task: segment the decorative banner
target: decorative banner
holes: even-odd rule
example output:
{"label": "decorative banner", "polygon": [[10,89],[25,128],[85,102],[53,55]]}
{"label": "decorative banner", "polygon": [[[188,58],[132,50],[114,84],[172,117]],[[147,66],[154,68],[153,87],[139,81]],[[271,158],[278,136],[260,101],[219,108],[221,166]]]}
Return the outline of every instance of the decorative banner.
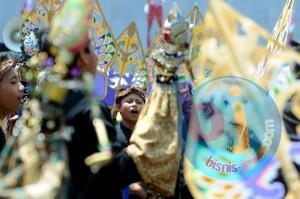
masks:
{"label": "decorative banner", "polygon": [[[218,198],[229,199],[236,198],[249,199],[253,198],[276,199],[282,199],[288,191],[280,178],[279,174],[280,164],[277,158],[273,157],[263,170],[259,173],[252,176],[247,180],[241,181],[229,181],[231,182],[211,178],[203,174],[192,168],[188,160],[185,160],[185,164],[184,168],[185,172],[185,177],[188,179],[192,179],[197,180],[199,187],[194,186],[190,188],[193,193],[195,193],[197,189],[201,189],[201,193],[198,192],[197,195],[194,195],[195,198]],[[286,156],[289,156],[300,168],[300,146],[299,142],[292,142],[289,152]]]}
{"label": "decorative banner", "polygon": [[[235,76],[247,78],[252,78],[257,66],[268,54],[266,47],[260,44],[261,39],[276,42],[265,30],[227,5],[224,1],[218,0],[211,0],[204,22],[200,29],[202,42],[201,42],[199,62],[201,66],[206,66],[212,63],[212,73],[208,79],[204,77],[204,73],[199,74],[199,83],[203,86],[205,91],[197,94],[199,98],[205,98],[204,102],[197,107],[202,111],[197,116],[204,118],[216,119],[216,116],[221,121],[220,106],[223,102],[223,106],[229,105],[235,108],[235,113],[233,119],[240,120],[239,124],[250,120],[254,129],[261,125],[259,122],[253,123],[268,113],[259,114],[257,117],[248,117],[241,113],[253,110],[241,105],[251,102],[248,98],[241,99],[241,103],[232,104],[228,98],[222,99],[222,94],[229,95],[229,92],[225,88],[218,92],[213,92],[213,86],[210,86],[210,80],[226,76]],[[265,169],[272,165],[272,160],[267,164],[261,164],[265,167],[258,167],[254,170],[262,172],[254,172],[245,180],[241,179],[240,173],[235,172],[237,168],[233,165],[236,158],[229,155],[239,149],[234,146],[241,146],[239,150],[243,150],[249,143],[246,136],[239,136],[232,142],[222,142],[218,139],[226,139],[220,136],[216,141],[227,146],[228,150],[218,156],[214,155],[214,157],[208,156],[204,164],[195,164],[204,157],[198,154],[215,154],[216,148],[209,150],[204,150],[209,147],[204,147],[204,138],[198,133],[201,131],[194,131],[188,136],[193,137],[186,144],[186,153],[195,160],[187,159],[185,170],[185,175],[187,183],[195,198],[220,198],[224,196],[224,189],[230,191],[233,195],[226,198],[252,198],[251,194],[257,190],[251,187],[250,182],[257,182],[253,178],[262,179],[258,176],[265,172]],[[285,174],[284,177],[291,182],[287,182],[290,191],[296,193],[300,186],[299,177],[286,153],[289,147],[286,133],[283,130],[277,157]],[[269,57],[269,64],[283,63],[300,62],[299,54],[284,47],[280,52]],[[282,189],[274,186],[270,187],[260,182],[258,186],[262,189],[254,194],[261,195],[263,199],[265,195],[280,197],[283,193]],[[221,128],[220,125],[216,125],[205,122],[199,122],[207,138],[209,135],[209,130],[213,129],[214,135],[227,134],[226,128]],[[236,128],[236,135],[242,135],[248,132],[249,138],[252,134],[243,127],[246,125],[238,125],[234,123],[231,128]],[[248,161],[244,166],[249,173],[259,157],[255,158],[250,155]],[[232,178],[231,182],[221,181],[219,184],[213,183],[220,180],[216,175],[221,170],[228,172],[223,175],[217,176],[224,179],[230,174]],[[211,172],[206,173],[199,169],[199,166],[205,167],[205,164]],[[259,141],[269,147],[270,141],[263,142],[264,138],[257,136]],[[271,131],[262,133],[260,136],[266,135],[271,136]],[[190,126],[190,129],[199,129],[199,126]],[[197,151],[197,146],[200,150],[192,156],[191,155],[193,151]],[[209,192],[213,194],[207,197],[205,192]],[[263,88],[264,82],[260,82],[259,86]],[[195,113],[191,120],[197,120]],[[289,174],[293,176],[293,180],[289,180]],[[215,144],[214,147],[223,147],[219,144]],[[292,182],[297,183],[297,188],[293,186]],[[282,111],[281,106],[277,103],[277,107]],[[224,124],[229,122],[223,117]],[[237,145],[236,140],[238,140],[241,145]],[[263,90],[262,95],[268,93]],[[251,100],[258,100],[254,96]],[[258,152],[258,156],[265,154]],[[266,81],[272,79],[271,75]],[[243,92],[246,89],[238,89]],[[254,155],[257,151],[254,147]],[[218,189],[214,186],[215,184],[220,188]],[[206,145],[210,146],[213,144],[209,143]],[[216,106],[209,106],[210,103]],[[211,89],[211,93],[206,91]],[[202,143],[202,148],[198,146]],[[273,125],[267,126],[267,129]],[[224,86],[219,83],[220,87]]]}
{"label": "decorative banner", "polygon": [[195,3],[195,4],[189,13],[187,17],[188,22],[189,22],[192,27],[191,32],[192,30],[192,38],[190,56],[191,64],[197,58],[200,52],[201,37],[200,30],[200,26],[203,22],[203,17],[201,13],[200,9],[197,3]]}
{"label": "decorative banner", "polygon": [[147,45],[148,49],[150,47],[151,39],[150,37],[152,25],[154,20],[156,20],[160,29],[161,29],[163,24],[162,25],[163,19],[163,1],[165,0],[147,0],[147,4],[146,5],[148,9],[147,12]]}
{"label": "decorative banner", "polygon": [[[108,72],[110,68],[114,62],[117,56],[118,49],[116,40],[114,36],[107,20],[98,1],[95,1],[93,13],[93,21],[92,36],[94,43],[95,48],[95,52],[98,58],[97,72],[94,84],[94,93],[95,97],[102,99],[106,97],[109,92],[109,95],[114,96],[110,91],[108,79]],[[113,99],[108,101],[115,100]]]}
{"label": "decorative banner", "polygon": [[[275,53],[279,51],[283,47],[281,46],[286,47],[290,30],[290,26],[292,22],[292,17],[294,5],[294,0],[286,0],[285,6],[284,6],[280,16],[277,21],[273,30],[272,36],[273,40],[278,43],[274,43],[273,41],[268,41],[267,46],[268,51],[270,55]],[[258,77],[261,78],[264,74],[265,73],[268,66],[268,60],[269,56],[268,54],[260,67],[259,65],[258,72]]]}
{"label": "decorative banner", "polygon": [[[118,55],[117,60],[117,64],[114,65],[114,70],[117,71],[120,76],[122,76],[127,72],[134,74],[143,69],[144,59],[144,54],[139,35],[137,31],[137,30],[135,22],[131,22],[127,28],[122,32],[118,39],[119,54]],[[119,83],[119,85],[121,80],[120,78]]]}
{"label": "decorative banner", "polygon": [[[211,66],[212,72],[210,76],[210,79],[228,75],[240,76],[249,78],[264,88],[266,84],[272,77],[271,75],[262,82],[261,82],[253,77],[257,69],[257,65],[268,55],[268,51],[265,46],[261,44],[262,40],[275,42],[267,31],[248,18],[247,18],[236,11],[229,6],[223,1],[217,0],[210,0],[210,8],[205,17],[205,20],[201,28],[202,32],[202,40],[200,50],[201,52],[199,60],[199,64],[202,66]],[[271,55],[268,62],[272,65],[278,64],[279,60],[282,63],[290,63],[294,61],[300,62],[300,58],[299,54],[284,47],[279,53]],[[201,72],[198,78],[200,84],[205,78],[205,73]]]}
{"label": "decorative banner", "polygon": [[[200,26],[203,22],[203,17],[201,13],[200,9],[197,3],[195,3],[195,4],[189,13],[187,17],[187,21],[191,24],[189,25],[192,26],[191,31],[192,38],[190,48],[189,56],[190,62],[190,66],[188,66],[192,77],[195,78],[196,75],[194,74],[199,74],[201,71],[198,58],[200,53],[201,37],[201,26]],[[194,78],[194,80],[196,84],[196,80]]]}
{"label": "decorative banner", "polygon": [[98,73],[97,72],[95,76],[94,87],[94,92],[93,94],[95,98],[98,98],[103,99],[107,94],[108,87],[107,76],[104,74]]}
{"label": "decorative banner", "polygon": [[23,51],[27,56],[31,57],[37,53],[38,49],[36,35],[37,34],[39,30],[49,27],[55,13],[59,11],[62,7],[62,6],[65,1],[66,0],[39,0],[33,7],[33,0],[27,0],[24,5],[22,11],[22,13],[24,20],[21,31],[22,37],[23,47],[22,45]]}
{"label": "decorative banner", "polygon": [[[23,53],[22,55],[26,59],[33,57],[38,54],[39,48],[38,50],[38,45],[37,34],[41,29],[49,27],[55,14],[61,9],[65,1],[66,0],[26,0],[23,5],[22,10],[22,16],[23,20],[21,28],[21,37],[22,41],[21,48]],[[41,68],[37,67],[31,67],[30,70],[24,68],[24,69],[19,68],[19,70],[26,70],[27,75],[23,81],[28,81],[27,87],[30,91],[30,95],[34,95],[35,89],[34,89],[37,83],[37,74],[40,72]],[[38,62],[37,56],[36,58],[30,61],[34,60],[37,64]]]}
{"label": "decorative banner", "polygon": [[[211,78],[214,78],[226,75],[231,75],[249,77],[249,75],[254,73],[255,66],[263,59],[263,56],[266,52],[265,46],[259,46],[259,38],[270,38],[269,33],[249,19],[241,15],[241,14],[234,10],[222,1],[212,0],[210,4],[211,5],[210,9],[205,18],[204,26],[202,28],[202,44],[200,49],[201,53],[199,60],[201,66],[206,66],[212,64],[213,68]],[[199,83],[205,79],[205,73],[203,72],[198,75]],[[238,24],[240,24],[240,29],[239,31]]]}
{"label": "decorative banner", "polygon": [[49,27],[50,24],[56,12],[57,12],[61,9],[63,4],[66,0],[39,0],[26,17],[22,26],[22,37],[23,39],[26,35],[30,35],[32,31],[36,33],[40,30],[40,29]]}
{"label": "decorative banner", "polygon": [[[268,42],[267,47],[269,52],[262,63],[258,67],[257,74],[258,78],[262,78],[261,82],[265,82],[265,85],[273,96],[279,95],[281,91],[286,89],[286,88],[290,87],[294,80],[292,73],[291,75],[290,65],[284,65],[279,63],[273,67],[269,67],[269,56],[277,53],[281,50],[282,46],[286,47],[292,30],[291,28],[293,24],[292,18],[293,16],[294,0],[287,0],[279,18],[273,30],[272,38],[279,43],[277,44],[271,41]],[[268,79],[269,76],[273,76],[273,79],[268,81],[263,79]]]}
{"label": "decorative banner", "polygon": [[[288,37],[290,28],[289,28],[291,23],[293,11],[294,9],[294,0],[286,0],[286,2],[281,14],[275,25],[274,30],[273,28],[272,38],[281,45],[286,46],[288,41]],[[274,53],[279,50],[280,50],[281,47],[277,44],[271,41],[269,41],[269,42],[267,45],[270,52]]]}
{"label": "decorative banner", "polygon": [[111,107],[114,103],[114,99],[115,93],[120,87],[125,87],[130,85],[134,85],[144,89],[146,88],[148,81],[147,70],[144,66],[144,58],[145,60],[144,54],[139,35],[137,31],[136,26],[133,21],[121,34],[118,39],[118,55],[114,64],[112,68],[108,72],[108,77],[109,87],[107,91],[107,95],[103,101]]}
{"label": "decorative banner", "polygon": [[97,68],[99,73],[102,74],[106,75],[109,68],[113,63],[117,55],[117,43],[114,37],[110,27],[104,14],[97,0],[95,3],[93,14],[93,21],[92,36],[94,41],[95,49],[96,54],[98,58],[98,64]]}

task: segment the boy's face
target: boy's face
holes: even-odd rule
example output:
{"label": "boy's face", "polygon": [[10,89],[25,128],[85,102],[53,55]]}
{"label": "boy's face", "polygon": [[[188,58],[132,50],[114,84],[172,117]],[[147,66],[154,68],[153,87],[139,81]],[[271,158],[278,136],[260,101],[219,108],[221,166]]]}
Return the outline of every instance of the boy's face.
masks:
{"label": "boy's face", "polygon": [[123,119],[131,122],[136,122],[138,119],[140,113],[144,105],[144,102],[142,98],[138,95],[134,93],[131,93],[122,99],[120,105],[118,106],[118,110],[120,113]]}
{"label": "boy's face", "polygon": [[11,68],[3,77],[1,82],[0,83],[0,114],[1,116],[5,116],[12,113],[16,113],[19,109],[20,108],[22,95],[23,95],[24,87],[20,82],[18,78],[18,76],[14,68]]}

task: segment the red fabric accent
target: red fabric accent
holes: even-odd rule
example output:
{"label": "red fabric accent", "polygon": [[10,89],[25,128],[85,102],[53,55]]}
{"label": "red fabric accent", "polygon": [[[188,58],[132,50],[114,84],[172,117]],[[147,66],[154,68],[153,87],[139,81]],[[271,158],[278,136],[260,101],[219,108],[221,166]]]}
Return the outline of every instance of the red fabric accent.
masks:
{"label": "red fabric accent", "polygon": [[163,13],[163,9],[162,5],[154,5],[150,3],[149,4],[149,10],[147,18],[147,42],[148,48],[150,45],[150,35],[151,29],[153,22],[153,20],[155,20],[157,21],[160,28],[162,27]]}

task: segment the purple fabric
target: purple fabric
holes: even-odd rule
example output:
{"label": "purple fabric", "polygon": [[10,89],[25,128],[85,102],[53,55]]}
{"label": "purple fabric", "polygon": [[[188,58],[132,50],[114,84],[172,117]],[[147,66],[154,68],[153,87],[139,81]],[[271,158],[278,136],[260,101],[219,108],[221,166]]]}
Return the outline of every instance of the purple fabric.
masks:
{"label": "purple fabric", "polygon": [[179,102],[181,106],[185,122],[187,123],[185,124],[189,124],[189,123],[191,112],[193,105],[193,98],[191,90],[192,86],[190,82],[182,80],[178,82],[177,82],[176,86],[177,92],[179,96]]}
{"label": "purple fabric", "polygon": [[115,96],[116,94],[116,90],[112,89],[113,88],[108,87],[107,91],[107,95],[106,96],[103,100],[103,102],[107,105],[111,107],[114,105]]}
{"label": "purple fabric", "polygon": [[106,77],[102,74],[96,74],[94,82],[94,96],[97,98],[101,98],[105,97],[107,86]]}
{"label": "purple fabric", "polygon": [[192,108],[194,107],[193,99],[191,89],[193,88],[192,87],[191,83],[185,80],[178,80],[180,81],[176,82],[176,88],[178,96],[178,98],[180,106],[180,123],[179,125],[180,133],[182,148],[184,148],[187,137],[187,135],[189,127],[190,120]]}

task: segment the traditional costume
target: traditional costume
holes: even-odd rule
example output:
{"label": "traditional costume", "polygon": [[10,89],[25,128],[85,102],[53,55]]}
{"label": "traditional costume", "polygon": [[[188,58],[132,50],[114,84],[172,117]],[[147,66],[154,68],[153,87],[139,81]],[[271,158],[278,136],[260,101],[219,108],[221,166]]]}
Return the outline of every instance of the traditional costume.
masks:
{"label": "traditional costume", "polygon": [[[156,47],[151,54],[151,56],[157,68],[156,79],[156,83],[151,94],[142,111],[130,140],[130,144],[126,150],[129,155],[133,157],[144,183],[145,183],[153,198],[162,197],[170,197],[175,195],[175,189],[178,179],[179,164],[181,157],[179,129],[178,130],[179,120],[179,111],[175,87],[175,81],[177,78],[176,72],[179,65],[184,62],[187,49],[188,37],[188,31],[189,25],[180,14],[176,7],[171,10],[165,23],[163,36],[159,40]],[[158,154],[162,153],[164,149],[164,153],[160,156]]]}
{"label": "traditional costume", "polygon": [[[144,112],[140,126],[126,150],[122,150],[122,146],[116,139],[116,132],[107,107],[101,103],[97,103],[92,96],[92,76],[80,70],[76,62],[80,52],[91,53],[90,49],[87,47],[89,22],[93,5],[89,0],[67,0],[58,15],[55,15],[49,30],[43,30],[38,37],[39,48],[40,52],[29,61],[31,67],[44,66],[44,75],[35,97],[26,105],[22,119],[18,121],[11,140],[0,157],[1,167],[0,197],[32,198],[121,198],[121,187],[137,181],[144,181],[160,195],[172,196],[174,192],[179,164],[180,150],[177,128],[178,122],[177,105],[172,83],[176,66],[168,67],[169,72],[160,73],[159,80],[159,85],[153,92]],[[144,137],[143,123],[147,124],[146,132],[148,136]],[[150,116],[151,123],[146,122]],[[163,133],[161,129],[167,129]],[[173,117],[169,117],[171,113]]]}

